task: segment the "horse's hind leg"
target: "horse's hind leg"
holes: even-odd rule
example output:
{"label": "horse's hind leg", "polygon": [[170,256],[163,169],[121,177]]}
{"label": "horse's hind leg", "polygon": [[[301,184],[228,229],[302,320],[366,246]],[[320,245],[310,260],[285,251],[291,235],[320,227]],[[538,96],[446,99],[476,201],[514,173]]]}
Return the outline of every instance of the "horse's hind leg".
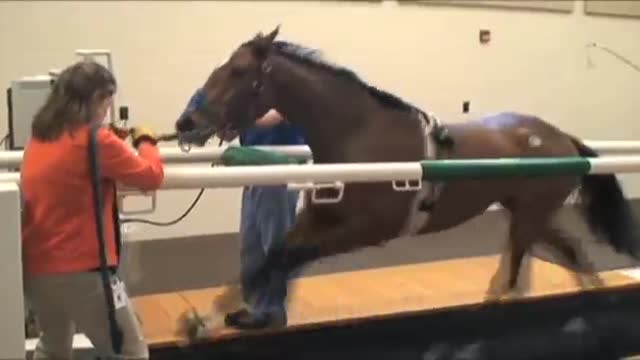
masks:
{"label": "horse's hind leg", "polygon": [[523,214],[512,211],[508,241],[506,249],[501,256],[500,263],[498,268],[491,279],[486,295],[486,300],[500,298],[517,289],[521,265],[525,255],[535,240],[541,235],[540,231],[542,222],[533,220],[537,217],[527,217],[531,214]]}
{"label": "horse's hind leg", "polygon": [[594,266],[588,258],[586,253],[577,238],[560,229],[556,228],[550,225],[546,234],[541,239],[548,245],[569,264],[574,275],[577,284],[583,288],[587,288],[592,286],[597,287],[605,285],[596,271]]}
{"label": "horse's hind leg", "polygon": [[602,286],[603,282],[596,272],[593,265],[580,245],[579,240],[565,232],[553,226],[551,220],[555,210],[543,216],[522,212],[512,212],[512,218],[510,226],[509,240],[506,251],[502,254],[501,263],[492,278],[485,299],[494,299],[502,297],[517,290],[518,280],[523,259],[525,254],[530,251],[532,246],[535,242],[540,241],[548,245],[572,267],[577,284],[583,288],[591,286],[597,287]]}

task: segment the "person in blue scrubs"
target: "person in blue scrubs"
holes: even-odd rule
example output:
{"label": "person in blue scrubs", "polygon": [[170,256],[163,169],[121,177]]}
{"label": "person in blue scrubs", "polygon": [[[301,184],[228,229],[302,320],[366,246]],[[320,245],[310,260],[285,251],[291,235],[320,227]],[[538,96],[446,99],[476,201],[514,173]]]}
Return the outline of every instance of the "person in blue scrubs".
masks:
{"label": "person in blue scrubs", "polygon": [[[243,189],[240,230],[241,242],[241,282],[243,298],[248,307],[226,315],[225,325],[242,329],[255,329],[274,326],[285,326],[287,322],[286,305],[286,294],[282,290],[282,284],[270,283],[255,284],[253,288],[247,281],[247,275],[263,264],[269,251],[283,244],[288,230],[294,224],[299,193],[295,191],[289,191],[285,185],[276,186],[248,186]],[[278,145],[304,145],[306,141],[301,128],[288,122],[276,111],[272,109],[256,122],[254,126],[240,133],[239,138],[241,146]],[[235,137],[235,135],[225,136],[225,140]]]}

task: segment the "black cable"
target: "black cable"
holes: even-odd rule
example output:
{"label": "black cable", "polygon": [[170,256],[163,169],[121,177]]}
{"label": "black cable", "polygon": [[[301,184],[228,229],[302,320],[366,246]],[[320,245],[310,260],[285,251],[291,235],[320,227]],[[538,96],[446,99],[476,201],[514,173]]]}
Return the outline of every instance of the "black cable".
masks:
{"label": "black cable", "polygon": [[175,224],[179,222],[187,216],[193,209],[198,202],[204,192],[205,188],[202,188],[196,198],[183,215],[174,220],[167,222],[157,222],[149,220],[138,218],[131,218],[121,219],[121,223],[143,223],[151,225],[160,226],[170,226]]}
{"label": "black cable", "polygon": [[1,146],[6,150],[10,149],[7,141],[11,135],[8,133],[0,139],[0,146]]}
{"label": "black cable", "polygon": [[[193,202],[188,208],[181,216],[174,220],[167,222],[158,222],[140,218],[127,218],[119,220],[122,223],[140,223],[152,225],[157,226],[170,226],[174,225],[184,219],[193,209],[200,199],[204,192],[206,188],[201,188],[199,193]],[[168,135],[163,135],[159,137],[164,141],[174,140],[178,138],[178,134],[170,134]],[[222,146],[224,139],[227,130],[223,128],[222,133],[218,147]],[[210,166],[214,166],[213,162]]]}

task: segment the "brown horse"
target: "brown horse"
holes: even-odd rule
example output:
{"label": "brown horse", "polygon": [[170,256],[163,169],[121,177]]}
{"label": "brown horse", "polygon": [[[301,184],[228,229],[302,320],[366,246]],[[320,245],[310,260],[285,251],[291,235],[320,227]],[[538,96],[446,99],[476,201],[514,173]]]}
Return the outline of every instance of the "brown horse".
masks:
{"label": "brown horse", "polygon": [[[534,157],[597,156],[595,152],[576,138],[534,116],[508,112],[458,124],[442,124],[437,119],[391,94],[367,84],[350,70],[324,61],[317,51],[287,42],[276,41],[279,27],[265,36],[261,34],[239,46],[225,63],[213,70],[199,92],[198,106],[183,114],[175,124],[182,141],[202,145],[210,136],[229,128],[240,130],[249,126],[269,109],[276,108],[287,120],[301,125],[305,130],[315,163],[378,162],[402,162],[428,159],[456,159]],[[515,289],[521,263],[526,252],[537,242],[546,243],[569,263],[581,285],[601,283],[592,265],[581,249],[579,241],[554,223],[554,217],[571,193],[579,188],[582,196],[579,204],[590,227],[619,252],[638,257],[640,248],[631,211],[615,175],[601,175],[459,180],[426,184],[414,191],[396,191],[389,182],[345,184],[343,199],[339,203],[315,204],[306,196],[306,204],[289,234],[284,248],[270,254],[269,259],[253,277],[253,281],[278,281],[287,290],[287,274],[317,259],[370,246],[380,246],[394,238],[441,231],[461,224],[483,213],[492,203],[500,203],[510,214],[509,241],[500,266],[489,286],[488,295],[501,296]]]}

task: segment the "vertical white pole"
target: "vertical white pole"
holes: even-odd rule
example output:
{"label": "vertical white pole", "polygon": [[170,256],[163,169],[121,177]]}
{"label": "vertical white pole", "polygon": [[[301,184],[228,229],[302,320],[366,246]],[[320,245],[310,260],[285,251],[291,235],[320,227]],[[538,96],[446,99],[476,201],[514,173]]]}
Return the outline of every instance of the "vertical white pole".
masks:
{"label": "vertical white pole", "polygon": [[143,280],[142,255],[138,247],[133,246],[132,233],[136,232],[136,224],[126,223],[121,226],[122,253],[121,258],[120,275],[121,275],[128,288],[138,284]]}
{"label": "vertical white pole", "polygon": [[13,182],[0,183],[0,227],[2,231],[0,243],[0,287],[3,291],[2,300],[0,308],[0,343],[0,359],[25,359],[24,307],[21,238],[21,213],[20,190],[17,184]]}

